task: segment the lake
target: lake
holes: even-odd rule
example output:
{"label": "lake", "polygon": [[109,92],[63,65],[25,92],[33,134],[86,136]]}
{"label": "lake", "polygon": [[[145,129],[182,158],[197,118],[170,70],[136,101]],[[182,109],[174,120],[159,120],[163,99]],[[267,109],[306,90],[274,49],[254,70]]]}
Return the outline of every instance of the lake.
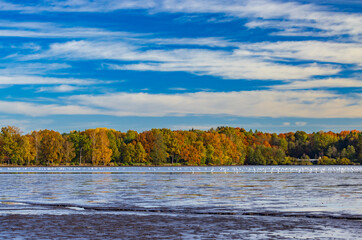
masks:
{"label": "lake", "polygon": [[0,230],[0,238],[36,238],[40,239],[53,238],[96,238],[150,239],[154,238],[199,239],[238,239],[243,238],[256,239],[323,238],[358,239],[362,234],[362,166],[235,166],[231,167],[50,167],[13,167],[0,167],[0,219],[2,223]]}

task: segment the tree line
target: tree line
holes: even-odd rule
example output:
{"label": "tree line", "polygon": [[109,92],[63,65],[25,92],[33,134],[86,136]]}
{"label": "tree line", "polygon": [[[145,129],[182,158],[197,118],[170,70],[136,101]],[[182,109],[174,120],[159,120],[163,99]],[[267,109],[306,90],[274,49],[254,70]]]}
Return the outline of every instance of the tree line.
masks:
{"label": "tree line", "polygon": [[111,129],[102,128],[90,129],[83,131],[73,131],[61,134],[52,130],[45,130],[33,131],[28,134],[22,134],[19,128],[13,126],[1,127],[0,140],[0,165],[50,166],[69,165],[115,166],[134,165],[138,166],[149,165],[296,165],[325,164],[362,164],[362,132],[357,130],[349,131],[343,131],[339,133],[321,131],[312,133],[301,131],[277,134],[273,133],[265,133],[257,131],[247,131],[243,128],[221,127],[204,131],[194,129],[186,131],[181,130],[173,131],[169,129],[154,129],[140,133],[130,130],[125,133]]}

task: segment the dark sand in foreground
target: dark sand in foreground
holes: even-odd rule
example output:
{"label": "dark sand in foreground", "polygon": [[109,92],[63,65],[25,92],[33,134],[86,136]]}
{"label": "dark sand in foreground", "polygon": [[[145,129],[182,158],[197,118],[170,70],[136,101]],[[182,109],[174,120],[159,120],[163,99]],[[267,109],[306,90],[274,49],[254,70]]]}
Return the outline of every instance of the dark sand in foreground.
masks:
{"label": "dark sand in foreground", "polygon": [[25,215],[13,214],[0,216],[0,239],[7,239],[101,239],[294,239],[359,239],[362,235],[362,222],[357,220],[320,218],[296,217],[262,216],[238,216],[170,214],[136,214],[132,213],[114,214],[95,213],[90,214],[44,215]]}

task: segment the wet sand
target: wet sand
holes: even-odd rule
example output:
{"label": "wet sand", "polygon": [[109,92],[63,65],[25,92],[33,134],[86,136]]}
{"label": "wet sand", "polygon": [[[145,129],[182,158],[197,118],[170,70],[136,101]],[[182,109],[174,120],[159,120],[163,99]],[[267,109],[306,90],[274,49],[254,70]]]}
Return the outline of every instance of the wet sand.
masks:
{"label": "wet sand", "polygon": [[359,239],[362,235],[362,222],[357,220],[321,218],[295,217],[230,215],[231,216],[215,215],[175,214],[146,214],[124,213],[118,214],[96,213],[81,214],[54,215],[22,215],[18,214],[0,215],[0,239],[7,239],[122,239],[294,239]]}

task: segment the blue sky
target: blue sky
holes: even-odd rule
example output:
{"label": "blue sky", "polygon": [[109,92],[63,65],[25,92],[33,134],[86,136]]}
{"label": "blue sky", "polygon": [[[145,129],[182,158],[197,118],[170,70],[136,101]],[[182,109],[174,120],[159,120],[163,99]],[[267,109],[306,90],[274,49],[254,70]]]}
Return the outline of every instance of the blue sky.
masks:
{"label": "blue sky", "polygon": [[0,0],[0,126],[13,125],[20,127],[24,133],[38,129],[53,129],[62,132],[99,127],[106,127],[124,131],[131,129],[141,131],[153,128],[188,129],[192,128],[205,129],[224,125],[274,132],[330,130],[334,131],[362,129],[362,2],[355,0],[318,1],[314,0],[284,1],[277,0],[114,0],[20,1]]}

